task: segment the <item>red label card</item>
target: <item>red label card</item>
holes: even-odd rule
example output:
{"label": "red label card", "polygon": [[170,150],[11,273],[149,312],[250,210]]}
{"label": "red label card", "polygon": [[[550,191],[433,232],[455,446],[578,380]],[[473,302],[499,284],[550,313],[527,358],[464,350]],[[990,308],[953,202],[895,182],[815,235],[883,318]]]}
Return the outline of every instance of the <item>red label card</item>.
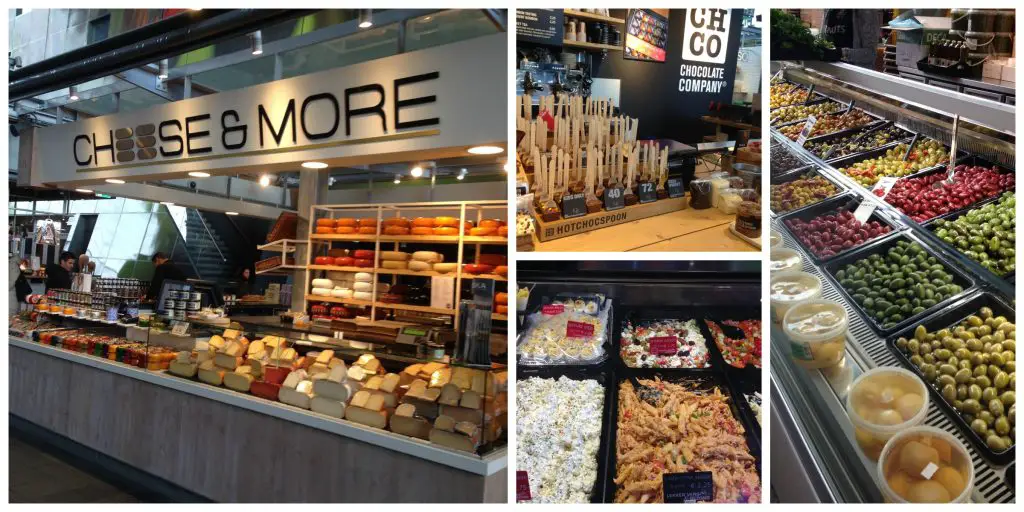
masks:
{"label": "red label card", "polygon": [[556,315],[560,314],[564,312],[564,304],[548,304],[542,306],[541,310],[543,314],[548,315]]}
{"label": "red label card", "polygon": [[578,338],[593,337],[595,326],[592,324],[572,321],[568,321],[567,326],[566,337],[573,338]]}
{"label": "red label card", "polygon": [[532,500],[529,484],[528,475],[526,471],[516,471],[516,497],[517,501],[528,501]]}
{"label": "red label card", "polygon": [[667,336],[665,337],[654,337],[649,339],[649,350],[652,355],[662,355],[675,354],[677,350],[677,336]]}

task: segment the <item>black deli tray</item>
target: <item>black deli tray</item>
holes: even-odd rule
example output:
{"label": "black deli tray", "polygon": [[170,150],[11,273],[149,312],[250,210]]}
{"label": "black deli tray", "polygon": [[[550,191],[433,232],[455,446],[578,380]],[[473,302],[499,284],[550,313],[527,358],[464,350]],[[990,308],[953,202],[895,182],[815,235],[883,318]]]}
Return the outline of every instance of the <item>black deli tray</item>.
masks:
{"label": "black deli tray", "polygon": [[[827,137],[833,137],[856,132],[856,131],[873,127],[885,120],[881,118],[861,109],[854,108],[854,110],[862,112],[875,120],[865,125],[840,130],[819,135],[812,137],[808,137],[807,141],[816,141],[821,140]],[[789,138],[779,130],[781,128],[802,123],[806,120],[797,120],[795,121],[774,125],[770,128],[783,137]],[[845,114],[847,111],[839,111],[822,117],[830,117]],[[796,139],[789,139],[795,143]]]}
{"label": "black deli tray", "polygon": [[[657,377],[664,381],[675,383],[689,382],[694,384],[693,388],[711,392],[717,386],[721,393],[729,398],[730,410],[733,416],[745,430],[744,435],[749,452],[754,459],[761,485],[761,445],[756,433],[760,430],[755,424],[751,425],[748,417],[741,413],[731,387],[723,374],[715,373],[675,372],[666,372],[661,369],[630,369],[625,373],[620,373],[613,384],[610,434],[608,440],[609,454],[605,470],[605,503],[614,503],[615,495],[618,485],[613,481],[616,477],[617,445],[619,414],[619,384],[626,379],[632,380],[634,387],[639,387],[638,379],[653,379]],[[764,490],[762,485],[762,502]]]}
{"label": "black deli tray", "polygon": [[[838,172],[848,177],[856,183],[854,179],[841,170],[841,169],[865,160],[878,157],[882,155],[889,150],[896,147],[899,143],[893,143],[875,149],[835,159],[831,159],[827,162]],[[922,176],[939,169],[945,170],[946,166],[945,162],[933,166],[924,168],[906,176],[900,177],[900,179],[912,178]],[[968,154],[962,151],[958,151],[960,157],[966,158]],[[943,147],[949,152],[951,148],[943,143]],[[925,142],[928,140],[920,137],[917,142]]]}
{"label": "black deli tray", "polygon": [[[882,148],[886,149],[901,143],[906,143],[912,140],[913,134],[904,128],[897,126],[899,129],[907,132],[906,136],[881,145],[872,147],[867,149],[844,155],[833,155],[829,153],[818,156],[828,163],[834,162],[842,159],[855,157],[867,152]],[[884,123],[880,124],[876,123],[868,127],[863,127],[858,129],[858,133],[845,133],[828,135],[815,138],[813,142],[829,142],[836,139],[851,135],[855,135],[859,138],[869,132],[874,133],[875,131],[884,129],[888,126],[894,126],[890,123]],[[806,151],[817,154],[805,147]],[[837,147],[829,150],[834,151]]]}
{"label": "black deli tray", "polygon": [[800,118],[796,120],[788,121],[784,123],[774,123],[774,115],[779,113],[784,109],[797,106],[815,106],[830,101],[834,102],[838,105],[835,110],[825,115],[843,111],[848,107],[848,103],[845,103],[837,99],[824,95],[820,95],[820,96],[811,101],[806,102],[798,105],[789,105],[777,108],[772,110],[771,125],[773,127],[786,125],[805,120],[808,118],[806,117]]}
{"label": "black deli tray", "polygon": [[[986,198],[956,210],[929,219],[920,224],[924,226],[930,226],[936,219],[949,219],[957,217],[975,208],[996,200],[1003,195],[1004,192],[992,197]],[[969,156],[957,159],[957,165],[980,166],[988,168],[996,168],[1000,174],[1008,174],[1013,173],[1013,171],[992,163],[989,161],[974,155],[967,155]],[[919,177],[941,172],[946,174],[948,166],[944,165],[938,168],[934,168],[926,172],[919,173],[913,177]]]}
{"label": "black deli tray", "polygon": [[761,439],[762,425],[757,420],[756,414],[750,406],[744,395],[752,395],[756,392],[761,394],[762,404],[763,411],[763,395],[760,369],[750,368],[756,371],[748,371],[742,374],[729,373],[728,379],[733,391],[732,396],[737,397],[736,403],[742,414],[748,414],[747,423],[755,427],[754,432],[760,445]]}
{"label": "black deli tray", "polygon": [[[847,191],[846,187],[841,184],[832,178],[821,172],[813,166],[800,168],[778,175],[773,175],[770,180],[770,184],[772,187],[794,181],[806,175],[811,174],[819,176],[836,186],[837,192],[828,198],[822,199],[822,201],[838,196]],[[821,202],[821,201],[800,207],[782,212],[776,212],[770,208],[770,212],[773,217],[776,217],[800,211]],[[769,208],[770,204],[771,189],[769,192]]]}
{"label": "black deli tray", "polygon": [[[607,307],[609,311],[604,335],[606,339],[602,345],[605,353],[601,358],[592,361],[582,362],[567,362],[523,363],[523,357],[519,352],[519,347],[525,336],[533,327],[533,322],[527,321],[536,314],[540,314],[543,306],[550,304],[559,299],[564,299],[570,296],[588,296],[594,294],[572,294],[564,293],[552,297],[544,296],[540,303],[524,320],[517,332],[516,347],[516,362],[519,367],[567,366],[567,367],[600,365],[611,358],[610,351],[617,350],[617,341],[613,337],[615,333],[614,329],[615,309],[614,303]],[[603,309],[611,299],[606,298],[598,307]]]}
{"label": "black deli tray", "polygon": [[[924,242],[908,233],[901,233],[897,235],[868,243],[833,259],[822,267],[828,277],[851,307],[860,315],[876,334],[883,337],[903,329],[908,325],[915,324],[933,312],[943,309],[958,298],[963,296],[973,288],[974,282],[963,271],[935,252]],[[962,287],[962,291],[940,302],[920,313],[905,319],[894,326],[889,328],[883,328],[854,300],[852,296],[840,283],[835,274],[845,266],[875,254],[884,255],[888,250],[896,245],[900,241],[915,242],[921,246],[929,256],[934,256],[945,269],[953,275],[953,283]]]}
{"label": "black deli tray", "polygon": [[890,227],[892,231],[879,237],[867,241],[863,244],[846,249],[832,257],[820,258],[811,252],[810,248],[806,247],[788,225],[788,221],[796,219],[806,222],[821,216],[847,210],[855,211],[864,199],[858,194],[844,194],[826,200],[796,211],[782,215],[779,219],[784,228],[804,251],[816,266],[835,258],[875,240],[880,240],[893,235],[904,229],[901,223],[891,218],[880,208],[875,209],[868,221],[877,221]]}
{"label": "black deli tray", "polygon": [[[754,307],[708,307],[704,308],[704,317],[702,323],[702,327],[720,360],[720,367],[725,369],[731,378],[735,375],[746,379],[755,372],[759,375],[761,369],[750,363],[743,367],[733,366],[726,361],[722,350],[715,341],[713,334],[706,322],[713,322],[723,328],[723,332],[728,338],[732,334],[738,334],[742,331],[737,327],[726,326],[722,322],[728,320],[738,321],[751,320],[761,321],[760,309]],[[763,341],[764,328],[762,324],[762,341]],[[763,366],[763,343],[761,357]],[[729,333],[734,329],[735,333]]]}
{"label": "black deli tray", "polygon": [[[910,360],[909,356],[896,346],[896,342],[901,336],[911,340],[914,336],[914,331],[918,325],[923,325],[930,333],[945,328],[953,328],[969,316],[975,314],[983,307],[990,307],[996,316],[1005,316],[1012,322],[1015,316],[1015,310],[1000,298],[989,293],[980,292],[959,300],[934,315],[914,323],[889,337],[886,342],[889,348],[896,356],[902,365],[925,380],[923,374]],[[1015,444],[1002,452],[993,452],[981,437],[971,429],[969,424],[951,404],[945,400],[940,391],[933,383],[926,381],[930,390],[933,402],[940,406],[960,429],[964,436],[968,438],[978,451],[988,459],[997,464],[1004,465],[1014,460]]]}
{"label": "black deli tray", "polygon": [[[617,367],[624,370],[649,369],[664,371],[670,373],[682,371],[692,372],[694,374],[717,372],[723,363],[709,332],[703,323],[704,313],[701,308],[693,307],[683,307],[659,309],[655,308],[634,308],[622,307],[619,321],[616,325],[614,336]],[[622,356],[622,333],[627,322],[670,320],[670,319],[684,322],[694,320],[702,337],[704,337],[709,357],[708,366],[703,368],[685,367],[657,367],[653,368],[628,366]]]}
{"label": "black deli tray", "polygon": [[592,503],[601,503],[606,495],[605,485],[607,484],[605,477],[611,449],[609,438],[615,411],[613,407],[613,388],[617,383],[614,371],[611,364],[604,364],[597,366],[516,366],[516,377],[517,381],[533,378],[558,379],[563,376],[573,380],[597,380],[604,388],[604,399],[600,440],[597,455],[597,471],[590,501]]}

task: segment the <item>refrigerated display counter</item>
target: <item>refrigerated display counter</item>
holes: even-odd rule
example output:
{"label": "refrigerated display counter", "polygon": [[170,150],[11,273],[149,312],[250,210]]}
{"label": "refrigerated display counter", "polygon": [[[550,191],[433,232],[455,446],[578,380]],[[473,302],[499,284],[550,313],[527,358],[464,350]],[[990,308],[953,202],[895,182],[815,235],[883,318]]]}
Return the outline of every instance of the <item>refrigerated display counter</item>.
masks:
{"label": "refrigerated display counter", "polygon": [[[954,482],[939,492],[944,502],[955,498],[977,503],[1015,502],[1013,475],[1015,424],[1015,266],[1015,164],[1013,107],[957,94],[936,94],[918,84],[834,64],[774,62],[773,97],[823,102],[817,95],[839,102],[845,110],[862,109],[880,119],[868,125],[794,136],[772,127],[772,185],[771,229],[773,273],[771,343],[772,467],[787,469],[773,476],[773,499],[782,502],[877,502],[919,499],[894,472],[888,455],[903,444],[895,440],[886,452],[883,444],[898,432],[924,427],[953,447],[951,458],[962,445],[969,459]],[[926,392],[884,411],[897,416],[884,418],[860,405],[864,383],[878,378],[883,370],[902,375]],[[835,319],[846,318],[845,333],[834,345],[809,343],[793,331],[804,312],[835,303]],[[947,182],[950,153],[957,155],[952,184]],[[806,302],[800,312],[786,309],[809,297],[831,302]],[[960,114],[955,153],[952,142],[954,113]]]}

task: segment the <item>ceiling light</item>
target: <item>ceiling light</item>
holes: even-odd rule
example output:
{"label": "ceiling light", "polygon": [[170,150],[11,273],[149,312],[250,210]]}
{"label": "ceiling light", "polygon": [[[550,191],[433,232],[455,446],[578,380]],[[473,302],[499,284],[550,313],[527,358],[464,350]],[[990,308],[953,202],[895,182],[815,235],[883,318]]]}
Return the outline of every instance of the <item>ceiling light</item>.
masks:
{"label": "ceiling light", "polygon": [[105,180],[105,182],[111,184],[124,184],[125,182],[124,180],[109,178]]}
{"label": "ceiling light", "polygon": [[372,15],[372,9],[361,9],[359,13],[359,22],[358,27],[364,29],[369,28],[373,26]]}
{"label": "ceiling light", "polygon": [[69,101],[78,101],[79,99],[78,90],[77,86],[73,85],[69,87]]}
{"label": "ceiling light", "polygon": [[262,187],[266,187],[270,185],[271,180],[269,176],[270,175],[262,175],[259,179],[259,183]]}
{"label": "ceiling light", "polygon": [[470,154],[481,155],[487,155],[503,153],[504,149],[498,146],[490,146],[486,145],[484,146],[476,146],[472,147],[467,150]]}
{"label": "ceiling light", "polygon": [[467,174],[467,170],[466,168],[462,168],[457,176],[457,180],[463,180]]}
{"label": "ceiling light", "polygon": [[188,173],[189,176],[199,178],[205,178],[210,177],[210,174],[206,172],[198,171],[193,171]]}
{"label": "ceiling light", "polygon": [[401,182],[401,178],[400,175],[395,175],[395,177],[393,183],[398,184],[402,183]]}
{"label": "ceiling light", "polygon": [[166,80],[169,76],[168,72],[169,64],[168,59],[162,59],[158,65],[159,70],[158,75],[159,80]]}
{"label": "ceiling light", "polygon": [[159,203],[166,206],[175,206],[175,203],[167,201],[163,201]]}
{"label": "ceiling light", "polygon": [[76,188],[75,191],[81,193],[82,193],[90,194],[95,193],[91,190],[79,188]]}
{"label": "ceiling light", "polygon": [[261,55],[263,52],[262,37],[261,30],[258,30],[250,34],[252,54],[255,55]]}
{"label": "ceiling light", "polygon": [[328,167],[327,163],[315,161],[302,162],[301,167],[309,169],[322,169]]}
{"label": "ceiling light", "polygon": [[418,166],[414,166],[410,171],[412,176],[417,178],[422,176],[423,175],[423,171],[422,167]]}
{"label": "ceiling light", "polygon": [[227,215],[235,216],[239,214],[238,213],[233,211],[227,211],[226,214]]}
{"label": "ceiling light", "polygon": [[504,171],[507,173],[511,172],[512,167],[512,163],[510,159],[507,159],[504,165]]}

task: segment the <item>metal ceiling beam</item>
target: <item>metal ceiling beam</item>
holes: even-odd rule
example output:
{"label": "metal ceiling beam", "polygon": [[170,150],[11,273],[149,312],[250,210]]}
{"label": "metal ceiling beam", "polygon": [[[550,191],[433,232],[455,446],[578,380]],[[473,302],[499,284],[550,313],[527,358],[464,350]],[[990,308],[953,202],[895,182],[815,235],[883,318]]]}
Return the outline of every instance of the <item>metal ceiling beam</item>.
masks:
{"label": "metal ceiling beam", "polygon": [[177,101],[184,99],[184,91],[181,83],[175,82],[161,82],[157,75],[146,69],[136,68],[124,71],[115,75],[118,78],[133,85],[138,88],[143,89],[170,102]]}

